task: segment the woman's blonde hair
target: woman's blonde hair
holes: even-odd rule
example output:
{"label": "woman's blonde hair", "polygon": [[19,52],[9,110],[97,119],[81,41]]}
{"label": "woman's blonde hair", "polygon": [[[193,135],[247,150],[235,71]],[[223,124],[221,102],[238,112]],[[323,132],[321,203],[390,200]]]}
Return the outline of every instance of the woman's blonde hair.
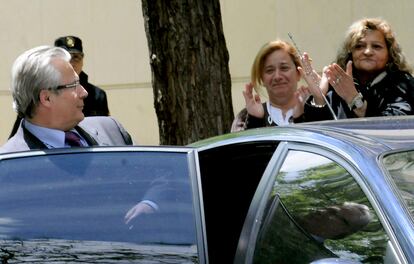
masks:
{"label": "woman's blonde hair", "polygon": [[264,69],[264,63],[267,56],[277,50],[283,50],[287,52],[290,56],[296,67],[302,66],[299,54],[293,45],[285,41],[281,40],[276,40],[267,43],[259,50],[256,56],[252,66],[251,73],[251,81],[257,93],[263,94],[263,90],[261,88],[263,84],[262,78],[262,74]]}
{"label": "woman's blonde hair", "polygon": [[349,60],[352,60],[352,52],[359,41],[365,36],[367,31],[372,30],[377,30],[381,32],[384,36],[386,45],[389,53],[389,59],[386,67],[389,70],[394,71],[398,70],[407,72],[412,74],[412,67],[408,64],[404,55],[402,51],[388,22],[380,18],[365,18],[355,22],[350,26],[348,30],[344,41],[337,54],[336,63],[344,69],[346,68],[346,65]]}

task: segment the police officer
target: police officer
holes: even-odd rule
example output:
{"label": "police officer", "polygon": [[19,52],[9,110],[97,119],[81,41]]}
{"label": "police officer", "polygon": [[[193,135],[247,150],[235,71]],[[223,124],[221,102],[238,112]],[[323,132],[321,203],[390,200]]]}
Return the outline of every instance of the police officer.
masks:
{"label": "police officer", "polygon": [[84,101],[84,105],[83,112],[85,116],[109,116],[109,110],[107,101],[107,97],[105,91],[98,87],[88,82],[88,76],[83,70],[83,63],[84,55],[83,50],[82,43],[81,39],[75,36],[64,36],[55,40],[54,45],[65,49],[71,54],[71,60],[70,62],[74,69],[77,74],[79,75],[80,83],[86,90],[88,92],[88,96]]}

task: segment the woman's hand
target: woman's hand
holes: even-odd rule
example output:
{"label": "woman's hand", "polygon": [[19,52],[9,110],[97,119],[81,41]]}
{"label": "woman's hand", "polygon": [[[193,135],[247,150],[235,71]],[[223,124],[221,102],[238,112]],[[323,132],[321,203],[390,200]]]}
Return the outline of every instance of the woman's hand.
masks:
{"label": "woman's hand", "polygon": [[304,112],[304,106],[311,93],[309,88],[305,86],[300,86],[295,93],[295,96],[297,100],[295,107],[294,106],[293,118],[297,118],[301,116]]}
{"label": "woman's hand", "polygon": [[263,118],[264,116],[264,111],[263,107],[261,103],[260,96],[257,94],[253,94],[253,83],[249,83],[245,85],[245,90],[243,91],[243,95],[245,99],[246,107],[248,114],[258,118]]}
{"label": "woman's hand", "polygon": [[[325,72],[329,82],[333,87],[338,95],[345,100],[348,105],[351,103],[358,94],[357,90],[354,83],[352,69],[352,61],[348,61],[345,72],[338,64],[334,63],[328,66],[324,72]],[[363,107],[359,108],[353,110],[357,117],[364,117],[366,113],[367,106],[367,102],[365,100]]]}
{"label": "woman's hand", "polygon": [[308,84],[308,88],[310,92],[314,98],[314,102],[318,105],[324,105],[325,101],[323,97],[325,96],[328,90],[329,86],[326,75],[324,73],[321,77],[313,68],[311,64],[311,60],[306,52],[302,55],[302,63],[303,67],[298,67],[299,72],[300,72],[302,77],[306,82]]}
{"label": "woman's hand", "polygon": [[347,102],[348,104],[352,102],[353,98],[358,94],[358,92],[354,84],[352,72],[352,61],[349,61],[346,66],[346,73],[338,64],[334,63],[326,67],[325,71],[324,71],[327,77],[329,82],[339,96]]}

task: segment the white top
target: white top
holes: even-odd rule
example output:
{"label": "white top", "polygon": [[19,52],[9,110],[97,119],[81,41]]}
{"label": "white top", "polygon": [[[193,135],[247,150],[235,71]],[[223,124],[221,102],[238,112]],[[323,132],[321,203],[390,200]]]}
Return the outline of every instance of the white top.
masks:
{"label": "white top", "polygon": [[272,121],[278,125],[279,126],[289,125],[292,119],[293,113],[294,112],[293,109],[289,109],[286,113],[285,117],[283,117],[282,110],[278,108],[273,106],[268,102],[267,101],[266,107],[267,105],[267,110],[269,114],[268,120],[267,120],[270,125],[272,122]]}

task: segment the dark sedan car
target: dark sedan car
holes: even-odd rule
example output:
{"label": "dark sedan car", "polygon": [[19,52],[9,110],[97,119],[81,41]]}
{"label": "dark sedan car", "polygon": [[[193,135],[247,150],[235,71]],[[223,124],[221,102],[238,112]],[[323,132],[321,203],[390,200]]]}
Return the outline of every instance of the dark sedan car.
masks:
{"label": "dark sedan car", "polygon": [[[106,147],[33,151],[0,155],[0,258],[3,263],[313,263],[347,263],[352,262],[375,263],[414,263],[414,117],[399,118],[376,118],[314,123],[252,130],[220,136],[195,143],[185,147],[151,146]],[[153,209],[127,217],[131,209],[143,203]]]}

